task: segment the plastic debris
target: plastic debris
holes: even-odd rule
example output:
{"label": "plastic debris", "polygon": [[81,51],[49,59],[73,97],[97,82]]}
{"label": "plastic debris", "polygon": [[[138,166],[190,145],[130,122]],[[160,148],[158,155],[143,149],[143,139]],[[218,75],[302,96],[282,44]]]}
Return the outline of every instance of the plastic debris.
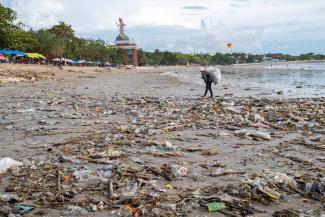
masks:
{"label": "plastic debris", "polygon": [[23,164],[22,162],[18,161],[15,160],[8,157],[7,157],[0,159],[0,174],[5,172],[9,169],[13,167],[22,166]]}
{"label": "plastic debris", "polygon": [[7,202],[11,204],[19,202],[18,201],[18,197],[16,195],[10,194],[6,194],[4,195],[0,195],[0,201]]}
{"label": "plastic debris", "polygon": [[265,140],[271,140],[271,137],[269,133],[253,130],[242,129],[242,130],[235,131],[234,135],[244,135],[254,138],[259,138]]}
{"label": "plastic debris", "polygon": [[125,196],[134,196],[136,193],[138,189],[138,185],[137,182],[133,181],[129,181],[129,179],[126,184],[126,186],[123,190],[122,188],[122,195]]}
{"label": "plastic debris", "polygon": [[[192,214],[205,215],[207,203],[214,212],[219,212],[226,216],[270,216],[276,211],[274,207],[291,207],[296,200],[305,202],[306,212],[322,206],[324,199],[324,171],[322,151],[324,150],[324,99],[282,99],[236,98],[228,97],[209,100],[175,97],[143,97],[135,96],[110,98],[99,96],[90,97],[82,95],[62,96],[59,90],[52,99],[43,91],[37,95],[21,97],[17,103],[28,104],[18,108],[36,108],[33,113],[36,124],[31,127],[16,122],[17,117],[26,120],[31,113],[4,111],[5,119],[0,119],[0,126],[2,130],[15,132],[27,141],[28,148],[37,150],[38,155],[30,155],[29,151],[16,156],[22,156],[21,165],[10,167],[1,177],[4,193],[0,197],[0,214],[8,215],[15,212],[15,204],[34,207],[32,215],[46,215],[50,209],[64,216],[92,215],[119,216],[187,216]],[[36,138],[37,143],[30,142],[31,138]],[[9,104],[4,97],[4,105]],[[221,210],[220,204],[226,205]],[[42,144],[43,138],[47,144]],[[260,171],[259,168],[269,168]]]}
{"label": "plastic debris", "polygon": [[189,171],[189,168],[185,166],[179,165],[171,165],[171,172],[173,176],[177,178],[178,177],[183,177],[187,175]]}
{"label": "plastic debris", "polygon": [[208,211],[211,212],[216,212],[221,210],[227,207],[226,206],[226,205],[222,203],[211,203],[207,204]]}
{"label": "plastic debris", "polygon": [[27,213],[34,209],[34,207],[28,206],[17,204],[15,206],[15,211],[21,213]]}

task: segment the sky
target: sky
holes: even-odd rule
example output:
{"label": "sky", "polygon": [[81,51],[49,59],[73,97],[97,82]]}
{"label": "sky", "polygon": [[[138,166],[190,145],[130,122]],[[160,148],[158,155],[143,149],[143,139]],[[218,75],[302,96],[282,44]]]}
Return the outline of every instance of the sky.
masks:
{"label": "sky", "polygon": [[121,16],[126,24],[127,35],[135,41],[144,50],[152,51],[156,49],[174,51],[179,51],[188,53],[197,52],[213,53],[218,52],[230,52],[226,47],[226,43],[233,43],[233,52],[258,53],[286,53],[294,55],[311,52],[325,54],[325,0],[0,0],[0,3],[17,11],[18,19],[32,29],[48,28],[61,21],[71,24],[79,37],[101,39],[113,44],[118,32],[116,25],[117,19]]}

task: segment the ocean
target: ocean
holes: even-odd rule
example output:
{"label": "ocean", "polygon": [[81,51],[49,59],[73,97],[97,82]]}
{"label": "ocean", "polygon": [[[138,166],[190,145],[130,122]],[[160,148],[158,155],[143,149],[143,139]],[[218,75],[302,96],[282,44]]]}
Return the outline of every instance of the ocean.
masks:
{"label": "ocean", "polygon": [[[228,72],[223,72],[221,85],[225,88],[234,88],[248,90],[257,90],[262,95],[277,96],[279,91],[284,92],[281,95],[300,98],[315,97],[325,97],[325,62],[319,62],[315,63],[300,63],[276,64],[252,65],[242,65],[244,66],[237,65],[227,70]],[[176,77],[182,81],[187,82],[191,82],[200,85],[204,85],[202,79],[200,79],[200,71],[192,69],[191,70],[173,71],[163,73],[162,75]],[[244,96],[246,95],[243,91],[234,93],[235,96]]]}

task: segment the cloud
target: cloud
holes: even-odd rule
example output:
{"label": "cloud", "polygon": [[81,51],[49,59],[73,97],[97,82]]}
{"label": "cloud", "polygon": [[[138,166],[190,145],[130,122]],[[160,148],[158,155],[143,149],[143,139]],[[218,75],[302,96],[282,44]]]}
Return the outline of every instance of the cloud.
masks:
{"label": "cloud", "polygon": [[183,6],[185,7],[181,7],[181,9],[186,10],[206,10],[209,8],[202,6]]}
{"label": "cloud", "polygon": [[237,8],[241,7],[237,4],[230,4],[230,7]]}

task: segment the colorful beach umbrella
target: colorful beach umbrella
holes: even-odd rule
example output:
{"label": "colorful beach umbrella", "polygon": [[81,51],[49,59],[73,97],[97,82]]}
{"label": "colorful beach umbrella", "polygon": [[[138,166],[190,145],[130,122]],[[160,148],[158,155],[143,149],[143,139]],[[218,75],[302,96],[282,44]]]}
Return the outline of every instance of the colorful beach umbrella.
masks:
{"label": "colorful beach umbrella", "polygon": [[7,59],[4,55],[0,54],[0,61],[7,61]]}
{"label": "colorful beach umbrella", "polygon": [[26,53],[20,51],[10,50],[0,50],[0,54],[11,55],[27,56],[26,55]]}
{"label": "colorful beach umbrella", "polygon": [[[62,57],[61,62],[71,63],[74,63],[74,61],[70,59],[63,58]],[[51,61],[60,62],[60,58],[56,58]]]}
{"label": "colorful beach umbrella", "polygon": [[87,62],[84,60],[80,60],[76,59],[72,61],[76,64],[83,64]]}
{"label": "colorful beach umbrella", "polygon": [[46,57],[41,54],[37,53],[26,53],[27,57],[34,59],[46,59]]}

